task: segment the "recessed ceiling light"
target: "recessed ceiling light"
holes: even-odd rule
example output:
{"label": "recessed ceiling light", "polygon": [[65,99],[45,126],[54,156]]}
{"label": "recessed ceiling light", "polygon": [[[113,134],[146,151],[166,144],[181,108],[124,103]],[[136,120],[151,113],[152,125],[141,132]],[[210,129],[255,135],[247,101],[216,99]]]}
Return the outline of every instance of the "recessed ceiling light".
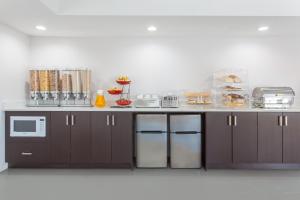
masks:
{"label": "recessed ceiling light", "polygon": [[157,31],[157,27],[153,26],[150,26],[146,29],[150,32],[154,32]]}
{"label": "recessed ceiling light", "polygon": [[36,28],[38,30],[42,31],[46,31],[48,29],[46,27],[41,25],[37,25]]}
{"label": "recessed ceiling light", "polygon": [[263,31],[268,31],[269,29],[269,27],[267,26],[262,26],[258,28],[258,31],[265,32]]}

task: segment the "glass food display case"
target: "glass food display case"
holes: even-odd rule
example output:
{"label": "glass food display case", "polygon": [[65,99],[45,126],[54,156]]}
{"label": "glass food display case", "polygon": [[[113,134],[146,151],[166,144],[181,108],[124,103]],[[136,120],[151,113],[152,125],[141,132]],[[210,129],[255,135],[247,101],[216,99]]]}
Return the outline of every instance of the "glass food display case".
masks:
{"label": "glass food display case", "polygon": [[238,69],[229,69],[225,70],[221,70],[214,73],[213,78],[213,84],[215,100],[214,99],[215,103],[218,107],[245,107],[249,106],[249,93],[248,74],[246,70]]}

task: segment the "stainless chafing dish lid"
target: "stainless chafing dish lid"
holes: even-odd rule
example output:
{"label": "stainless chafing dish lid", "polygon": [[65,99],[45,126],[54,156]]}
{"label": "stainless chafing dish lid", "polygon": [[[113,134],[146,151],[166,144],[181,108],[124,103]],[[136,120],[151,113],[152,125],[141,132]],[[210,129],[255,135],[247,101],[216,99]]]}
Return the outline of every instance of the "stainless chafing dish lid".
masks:
{"label": "stainless chafing dish lid", "polygon": [[254,88],[252,95],[254,98],[258,98],[266,96],[295,96],[295,94],[294,90],[290,87],[258,87]]}

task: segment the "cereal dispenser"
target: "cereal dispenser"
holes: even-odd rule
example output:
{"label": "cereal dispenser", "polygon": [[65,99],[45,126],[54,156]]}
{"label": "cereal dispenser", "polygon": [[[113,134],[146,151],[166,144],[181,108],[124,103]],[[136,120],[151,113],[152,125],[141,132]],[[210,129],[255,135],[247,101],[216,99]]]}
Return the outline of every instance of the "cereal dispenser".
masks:
{"label": "cereal dispenser", "polygon": [[28,106],[58,106],[59,104],[59,78],[58,80],[59,75],[59,71],[57,70],[49,70],[43,69],[41,70],[31,70],[29,71],[30,75],[30,79],[29,83],[30,87],[29,98],[28,103],[27,101]]}

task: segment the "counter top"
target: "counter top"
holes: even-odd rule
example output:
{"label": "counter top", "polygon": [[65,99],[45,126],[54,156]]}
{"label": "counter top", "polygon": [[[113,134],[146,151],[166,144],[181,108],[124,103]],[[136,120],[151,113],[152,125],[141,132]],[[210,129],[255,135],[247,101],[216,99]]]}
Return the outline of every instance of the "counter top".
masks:
{"label": "counter top", "polygon": [[212,106],[182,106],[178,108],[134,108],[136,107],[128,108],[114,108],[106,107],[102,108],[90,107],[28,107],[23,104],[4,104],[3,111],[87,111],[120,112],[155,112],[159,113],[164,112],[172,112],[176,113],[185,112],[300,112],[300,106],[294,106],[288,109],[270,109],[250,108],[252,107],[244,108],[220,108]]}

